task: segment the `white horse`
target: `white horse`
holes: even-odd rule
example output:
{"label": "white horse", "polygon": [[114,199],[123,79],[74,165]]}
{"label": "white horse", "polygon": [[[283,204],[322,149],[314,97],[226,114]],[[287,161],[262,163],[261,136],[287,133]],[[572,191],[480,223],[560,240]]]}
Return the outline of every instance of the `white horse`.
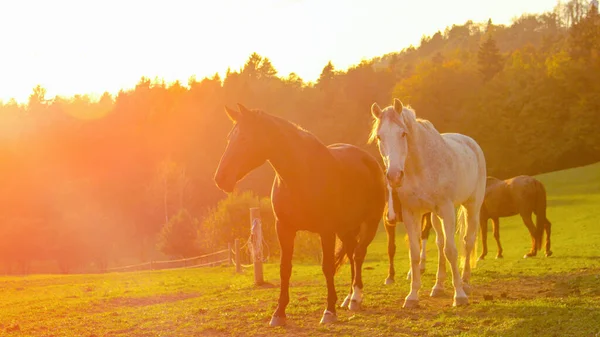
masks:
{"label": "white horse", "polygon": [[[454,289],[453,306],[469,304],[467,294],[471,270],[471,263],[475,261],[473,254],[476,236],[479,226],[479,212],[484,199],[486,183],[486,164],[483,152],[477,143],[470,137],[455,133],[440,134],[429,121],[416,118],[415,111],[403,106],[400,100],[395,99],[393,106],[389,106],[382,110],[375,102],[370,109],[374,119],[370,142],[376,139],[386,167],[388,184],[397,192],[402,209],[402,215],[409,241],[409,253],[411,265],[411,292],[406,296],[403,308],[413,308],[418,306],[418,292],[421,286],[419,243],[421,230],[420,221],[423,214],[432,211],[432,224],[436,234],[436,241],[438,248],[438,267],[436,281],[430,296],[435,297],[443,294],[446,275],[446,258],[450,264]],[[464,234],[465,258],[462,279],[459,274],[458,253],[454,238],[456,223],[455,209],[460,206],[466,217]]]}

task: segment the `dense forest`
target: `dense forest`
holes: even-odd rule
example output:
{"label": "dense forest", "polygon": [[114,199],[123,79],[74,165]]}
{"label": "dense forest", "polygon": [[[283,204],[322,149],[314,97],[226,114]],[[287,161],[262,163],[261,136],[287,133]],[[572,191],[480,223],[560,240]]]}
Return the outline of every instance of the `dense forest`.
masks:
{"label": "dense forest", "polygon": [[[0,264],[5,272],[76,271],[116,264],[123,259],[146,260],[163,256],[157,249],[164,227],[176,218],[188,223],[198,236],[197,252],[209,251],[221,240],[215,234],[214,214],[225,195],[214,185],[213,176],[232,124],[224,114],[224,106],[239,103],[290,119],[317,135],[326,144],[345,141],[365,148],[378,156],[376,146],[366,144],[371,124],[370,104],[388,105],[395,96],[415,109],[417,116],[431,120],[440,132],[461,132],[478,140],[486,155],[489,174],[502,178],[523,174],[536,174],[600,161],[600,15],[583,0],[574,0],[558,4],[553,12],[524,15],[509,25],[467,22],[422,38],[420,44],[360,63],[346,70],[336,69],[333,63],[325,65],[318,80],[309,84],[294,74],[280,75],[266,56],[251,54],[242,70],[229,70],[226,75],[202,79],[190,78],[187,84],[142,78],[132,90],[123,90],[114,96],[106,93],[96,100],[84,95],[69,97],[47,97],[44,87],[35,87],[26,105],[11,101],[0,103]],[[251,191],[259,197],[268,197],[274,172],[266,165],[244,179],[238,189]]]}

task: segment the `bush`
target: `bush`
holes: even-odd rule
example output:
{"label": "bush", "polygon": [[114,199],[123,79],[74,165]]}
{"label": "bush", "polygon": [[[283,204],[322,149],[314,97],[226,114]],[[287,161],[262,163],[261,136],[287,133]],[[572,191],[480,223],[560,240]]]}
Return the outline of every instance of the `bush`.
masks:
{"label": "bush", "polygon": [[169,221],[162,229],[158,239],[157,248],[166,255],[185,258],[194,256],[199,254],[199,249],[197,232],[198,226],[198,220],[192,217],[187,210],[183,209],[170,218]]}
{"label": "bush", "polygon": [[[249,209],[253,207],[260,207],[263,237],[267,246],[264,253],[266,258],[268,253],[271,257],[271,261],[276,261],[279,255],[279,245],[276,233],[275,222],[270,200],[268,197],[260,198],[250,191],[231,193],[224,199],[219,202],[216,208],[211,209],[201,225],[201,244],[210,251],[214,251],[227,247],[228,243],[233,243],[235,239],[239,239],[241,246],[249,239],[251,229]],[[313,233],[298,232],[295,242],[294,256],[295,260],[319,261],[321,253],[319,236]]]}

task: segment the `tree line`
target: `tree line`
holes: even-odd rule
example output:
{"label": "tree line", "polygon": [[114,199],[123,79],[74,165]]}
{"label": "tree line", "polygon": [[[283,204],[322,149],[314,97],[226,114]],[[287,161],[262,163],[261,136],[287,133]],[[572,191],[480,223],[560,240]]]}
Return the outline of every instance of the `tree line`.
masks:
{"label": "tree line", "polygon": [[[552,12],[522,16],[509,25],[467,22],[422,38],[419,45],[368,60],[341,71],[329,61],[316,82],[306,82],[295,74],[280,75],[267,57],[253,53],[241,69],[202,79],[190,78],[187,85],[142,77],[135,87],[112,95],[105,93],[97,101],[85,95],[49,98],[41,85],[34,88],[26,105],[12,100],[0,104],[0,229],[0,261],[7,272],[100,270],[117,263],[208,252],[236,238],[246,240],[249,227],[246,217],[225,215],[223,209],[234,204],[264,207],[274,173],[266,164],[243,180],[238,188],[251,194],[239,194],[239,203],[217,189],[212,179],[231,126],[222,107],[239,103],[290,119],[317,135],[324,143],[345,142],[364,147],[378,157],[377,149],[366,142],[371,123],[369,108],[372,103],[390,104],[394,96],[414,108],[418,116],[430,120],[440,132],[461,132],[474,138],[484,149],[490,175],[505,178],[519,174],[536,174],[600,161],[600,15],[584,0],[574,0],[558,4]],[[187,244],[171,244],[182,238],[191,238]],[[180,251],[172,247],[187,246]]]}

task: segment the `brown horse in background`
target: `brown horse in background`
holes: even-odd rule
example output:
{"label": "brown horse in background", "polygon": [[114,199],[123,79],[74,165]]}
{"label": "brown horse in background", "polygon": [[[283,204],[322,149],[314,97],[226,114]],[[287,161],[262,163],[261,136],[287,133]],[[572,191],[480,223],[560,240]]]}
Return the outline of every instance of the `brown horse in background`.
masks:
{"label": "brown horse in background", "polygon": [[[521,175],[506,180],[502,180],[492,177],[487,177],[485,198],[480,213],[481,234],[483,251],[478,259],[483,260],[487,254],[487,225],[488,219],[492,219],[493,227],[493,234],[498,246],[497,258],[502,258],[502,248],[499,235],[499,218],[512,216],[519,214],[523,220],[531,236],[532,242],[532,248],[524,257],[536,256],[537,250],[541,250],[544,230],[546,234],[545,257],[552,256],[551,245],[551,224],[546,215],[546,191],[542,183],[530,176]],[[536,214],[536,226],[532,220],[532,213]]]}

